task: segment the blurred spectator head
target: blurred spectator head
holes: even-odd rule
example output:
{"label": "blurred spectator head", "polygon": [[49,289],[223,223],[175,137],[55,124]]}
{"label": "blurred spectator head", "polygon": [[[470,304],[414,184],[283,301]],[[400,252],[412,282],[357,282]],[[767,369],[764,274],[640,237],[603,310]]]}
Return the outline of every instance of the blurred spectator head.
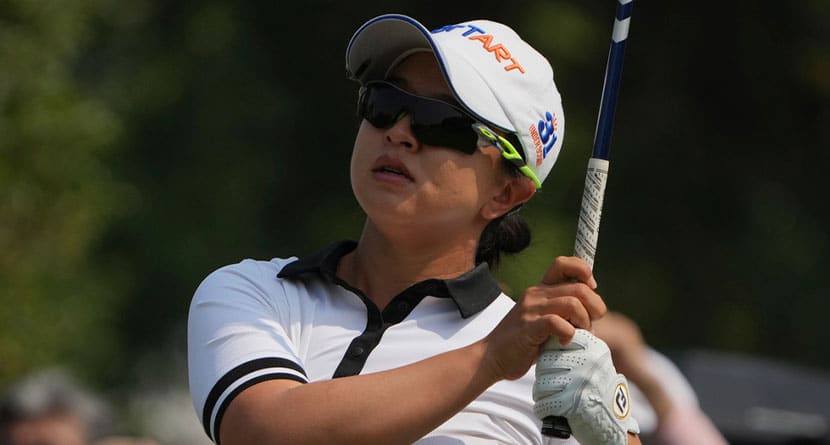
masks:
{"label": "blurred spectator head", "polygon": [[98,437],[104,435],[111,422],[105,404],[80,385],[65,372],[58,369],[51,369],[26,377],[7,388],[0,399],[0,445],[83,445]]}

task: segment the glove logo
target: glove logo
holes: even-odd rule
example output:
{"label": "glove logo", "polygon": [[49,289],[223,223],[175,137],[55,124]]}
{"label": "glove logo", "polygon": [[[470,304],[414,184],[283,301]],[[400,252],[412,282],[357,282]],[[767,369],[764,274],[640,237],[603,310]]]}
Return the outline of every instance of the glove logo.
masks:
{"label": "glove logo", "polygon": [[630,408],[630,400],[628,390],[625,384],[621,383],[616,386],[614,394],[613,407],[615,415],[621,419],[625,418],[629,414]]}

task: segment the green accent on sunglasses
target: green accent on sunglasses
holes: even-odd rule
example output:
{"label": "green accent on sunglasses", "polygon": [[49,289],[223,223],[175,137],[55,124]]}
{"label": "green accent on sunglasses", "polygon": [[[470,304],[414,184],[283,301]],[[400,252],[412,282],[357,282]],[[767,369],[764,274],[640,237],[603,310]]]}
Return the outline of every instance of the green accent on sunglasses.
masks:
{"label": "green accent on sunglasses", "polygon": [[502,157],[513,165],[523,174],[532,180],[536,189],[541,189],[541,183],[536,175],[523,159],[521,155],[507,139],[497,134],[484,125],[476,122],[472,127],[475,132],[486,139],[500,150]]}

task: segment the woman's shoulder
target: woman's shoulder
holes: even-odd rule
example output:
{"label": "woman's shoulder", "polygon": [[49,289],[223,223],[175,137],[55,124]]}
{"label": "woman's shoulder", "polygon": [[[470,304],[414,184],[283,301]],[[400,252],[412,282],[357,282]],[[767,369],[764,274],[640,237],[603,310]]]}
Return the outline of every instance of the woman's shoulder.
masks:
{"label": "woman's shoulder", "polygon": [[504,315],[512,309],[516,302],[513,298],[502,291],[499,296],[494,299],[487,309],[494,312],[499,314]]}
{"label": "woman's shoulder", "polygon": [[278,273],[287,265],[297,260],[297,257],[288,257],[284,258],[278,257],[269,260],[249,259],[244,259],[237,263],[230,264],[220,267],[212,272],[205,278],[203,282],[231,280],[239,279],[256,281],[267,280],[269,281],[277,279]]}
{"label": "woman's shoulder", "polygon": [[233,295],[261,296],[272,295],[276,292],[284,293],[282,279],[278,277],[279,272],[287,265],[295,261],[297,257],[287,257],[268,260],[245,259],[237,263],[230,264],[220,267],[209,274],[202,280],[195,292],[194,301],[202,299],[212,299],[220,295],[224,300]]}

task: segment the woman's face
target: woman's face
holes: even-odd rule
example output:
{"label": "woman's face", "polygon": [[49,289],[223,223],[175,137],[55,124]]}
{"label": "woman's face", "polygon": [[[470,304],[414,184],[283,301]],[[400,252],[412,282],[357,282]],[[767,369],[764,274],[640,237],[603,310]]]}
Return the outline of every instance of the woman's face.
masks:
{"label": "woman's face", "polygon": [[[351,180],[354,193],[358,201],[371,220],[377,225],[389,228],[410,228],[440,230],[431,234],[450,235],[456,231],[481,231],[490,218],[488,212],[482,210],[511,178],[502,170],[500,153],[496,147],[479,148],[471,155],[449,148],[422,144],[412,133],[409,115],[405,117],[389,128],[379,130],[363,119],[356,138],[351,163]],[[425,52],[411,55],[398,65],[388,80],[414,94],[442,99],[453,97],[433,55]]]}

